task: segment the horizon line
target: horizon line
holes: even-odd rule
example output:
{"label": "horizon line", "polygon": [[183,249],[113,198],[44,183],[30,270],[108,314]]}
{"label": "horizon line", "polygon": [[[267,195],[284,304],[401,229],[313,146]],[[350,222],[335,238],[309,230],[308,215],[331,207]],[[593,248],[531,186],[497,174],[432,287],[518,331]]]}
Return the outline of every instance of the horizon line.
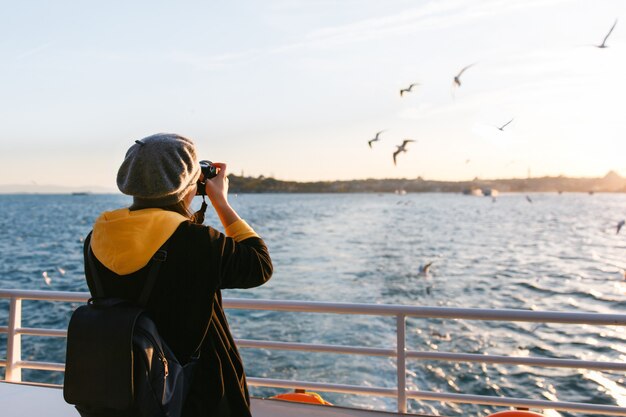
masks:
{"label": "horizon line", "polygon": [[[360,178],[346,179],[324,180],[311,180],[303,181],[299,180],[281,179],[271,176],[260,175],[256,176],[243,176],[232,173],[227,175],[245,179],[271,179],[283,182],[292,182],[304,184],[309,183],[333,183],[363,181],[414,181],[419,180],[423,181],[447,183],[463,183],[483,181],[506,181],[525,180],[558,179],[599,180],[611,175],[622,179],[626,179],[619,174],[614,170],[609,170],[604,176],[592,176],[572,177],[561,174],[557,175],[532,176],[528,177],[486,178],[475,177],[471,179],[459,180],[452,180],[430,179],[420,176],[412,178],[403,177],[395,178]],[[119,193],[117,189],[99,185],[70,185],[48,184],[28,184],[10,183],[8,184],[0,184],[0,193],[7,194],[31,193],[38,194],[55,194],[61,191],[47,193],[43,192],[23,191],[12,191],[10,192],[2,191],[3,188],[22,188],[31,190],[35,188],[53,188],[66,190],[66,192],[82,192],[96,189],[100,190],[92,193],[102,194]]]}

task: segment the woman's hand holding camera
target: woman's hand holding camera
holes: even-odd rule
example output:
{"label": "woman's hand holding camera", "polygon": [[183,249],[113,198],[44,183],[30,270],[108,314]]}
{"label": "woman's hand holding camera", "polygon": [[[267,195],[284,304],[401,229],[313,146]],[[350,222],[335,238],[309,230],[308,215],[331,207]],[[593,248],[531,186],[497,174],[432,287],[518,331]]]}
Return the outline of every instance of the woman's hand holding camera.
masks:
{"label": "woman's hand holding camera", "polygon": [[213,178],[209,179],[205,181],[205,191],[214,206],[216,203],[227,202],[228,184],[228,178],[226,174],[226,163],[211,163],[217,169],[217,175]]}
{"label": "woman's hand holding camera", "polygon": [[227,165],[224,163],[212,163],[217,169],[217,175],[213,178],[206,180],[205,185],[205,191],[210,200],[224,227],[228,226],[241,218],[236,213],[232,208],[228,202],[227,193],[228,195],[229,182],[226,169]]}

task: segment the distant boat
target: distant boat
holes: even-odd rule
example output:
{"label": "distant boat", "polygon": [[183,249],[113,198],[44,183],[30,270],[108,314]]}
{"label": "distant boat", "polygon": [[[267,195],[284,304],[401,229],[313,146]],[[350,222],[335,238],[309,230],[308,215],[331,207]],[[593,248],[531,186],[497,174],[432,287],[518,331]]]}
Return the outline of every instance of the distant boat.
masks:
{"label": "distant boat", "polygon": [[91,193],[87,192],[72,192],[71,195],[76,196],[83,196],[88,195]]}
{"label": "distant boat", "polygon": [[484,191],[479,188],[471,188],[463,190],[463,194],[465,195],[478,196],[484,196],[483,192]]}
{"label": "distant boat", "polygon": [[493,197],[497,197],[499,195],[499,191],[497,189],[493,188],[484,188],[486,189],[482,189],[482,191],[483,195],[489,197],[489,196]]}

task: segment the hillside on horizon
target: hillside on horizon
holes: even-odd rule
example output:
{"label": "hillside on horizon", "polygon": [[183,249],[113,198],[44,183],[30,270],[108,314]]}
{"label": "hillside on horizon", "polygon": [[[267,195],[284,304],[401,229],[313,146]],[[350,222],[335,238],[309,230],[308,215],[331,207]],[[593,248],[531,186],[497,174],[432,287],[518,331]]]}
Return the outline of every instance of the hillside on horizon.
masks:
{"label": "hillside on horizon", "polygon": [[[495,189],[500,192],[626,192],[626,179],[613,171],[609,171],[604,177],[594,178],[574,178],[565,176],[505,179],[476,179],[465,181],[448,181],[430,180],[419,177],[415,179],[369,179],[304,182],[279,180],[271,177],[248,177],[229,174],[230,193],[340,193],[363,192],[394,192],[400,190],[408,192],[443,192],[458,193],[474,189],[489,190]],[[98,186],[70,186],[23,184],[13,184],[9,185],[0,185],[0,194],[68,194],[75,193],[116,194],[119,190]]]}
{"label": "hillside on horizon", "polygon": [[447,181],[429,180],[419,177],[415,179],[376,179],[310,182],[284,181],[262,176],[255,178],[230,175],[230,192],[284,192],[319,193],[382,192],[394,192],[398,190],[409,192],[462,192],[474,189],[490,190],[494,189],[500,192],[626,192],[626,179],[613,171],[609,171],[604,177],[594,178],[572,178],[563,176],[509,179],[482,179],[476,178],[469,181]]}

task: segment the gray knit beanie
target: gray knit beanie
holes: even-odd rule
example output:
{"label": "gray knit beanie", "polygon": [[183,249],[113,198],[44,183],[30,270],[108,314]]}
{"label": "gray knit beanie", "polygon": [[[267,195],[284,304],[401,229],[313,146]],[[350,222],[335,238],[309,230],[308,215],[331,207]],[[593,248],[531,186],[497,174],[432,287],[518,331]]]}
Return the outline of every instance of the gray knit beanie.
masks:
{"label": "gray knit beanie", "polygon": [[117,175],[117,185],[122,193],[133,196],[133,205],[141,207],[162,207],[177,203],[183,199],[191,189],[196,187],[196,183],[200,175],[200,168],[194,145],[191,140],[175,134],[159,133],[136,141],[128,150]]}

